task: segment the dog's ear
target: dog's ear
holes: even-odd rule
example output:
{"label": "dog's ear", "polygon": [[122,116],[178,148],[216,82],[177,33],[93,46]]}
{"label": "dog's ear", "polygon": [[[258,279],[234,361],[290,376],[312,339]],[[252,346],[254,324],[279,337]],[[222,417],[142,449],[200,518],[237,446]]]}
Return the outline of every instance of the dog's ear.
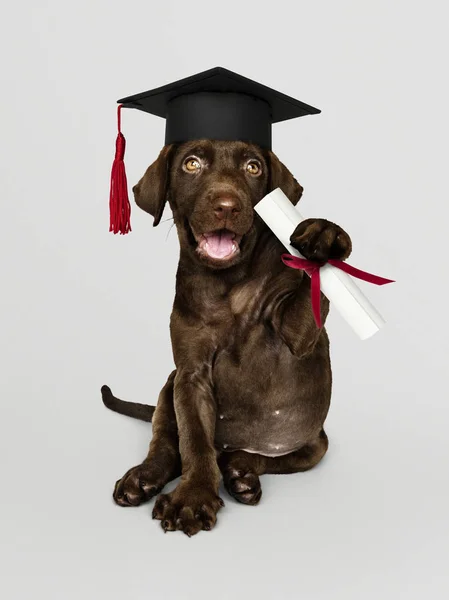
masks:
{"label": "dog's ear", "polygon": [[133,187],[133,191],[136,204],[142,209],[150,214],[154,217],[153,226],[157,226],[161,219],[168,196],[169,182],[169,173],[175,144],[168,144],[163,147],[157,159],[149,166],[144,175],[137,184]]}
{"label": "dog's ear", "polygon": [[290,200],[295,206],[303,194],[303,188],[297,181],[292,174],[287,168],[277,157],[273,152],[267,150],[266,157],[269,172],[268,181],[268,193],[279,187]]}

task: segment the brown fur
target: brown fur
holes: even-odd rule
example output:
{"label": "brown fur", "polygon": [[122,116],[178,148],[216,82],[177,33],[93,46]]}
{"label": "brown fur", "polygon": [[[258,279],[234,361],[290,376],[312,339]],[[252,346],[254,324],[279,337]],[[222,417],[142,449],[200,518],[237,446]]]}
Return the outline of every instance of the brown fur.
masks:
{"label": "brown fur", "polygon": [[[201,141],[166,146],[133,190],[137,204],[154,217],[153,226],[159,223],[167,200],[171,207],[180,242],[180,256],[176,279],[176,292],[170,322],[170,330],[175,366],[161,392],[153,417],[153,434],[148,455],[142,464],[131,469],[115,484],[114,499],[121,506],[138,505],[159,493],[167,482],[182,474],[180,483],[171,493],[158,495],[152,515],[160,520],[165,531],[179,529],[190,535],[213,526],[222,501],[217,493],[221,475],[228,493],[241,502],[255,505],[261,498],[260,475],[266,473],[292,473],[312,468],[324,455],[329,444],[323,426],[329,407],[332,382],[327,332],[317,328],[311,311],[309,278],[300,271],[286,267],[279,257],[286,250],[252,208],[271,189],[280,187],[294,205],[300,198],[304,189],[273,153],[242,142]],[[292,232],[291,243],[309,260],[346,259],[351,250],[351,240],[340,227],[323,219],[307,219]],[[219,262],[197,254],[195,235],[226,227],[241,236],[240,251],[228,260]],[[105,404],[114,410],[148,420],[151,410],[119,401],[105,385],[102,391]],[[182,164],[189,155],[196,155],[203,165],[200,172],[187,173]],[[255,176],[244,169],[248,159],[258,159],[262,170]],[[329,308],[328,300],[322,295],[322,318],[324,324]]]}

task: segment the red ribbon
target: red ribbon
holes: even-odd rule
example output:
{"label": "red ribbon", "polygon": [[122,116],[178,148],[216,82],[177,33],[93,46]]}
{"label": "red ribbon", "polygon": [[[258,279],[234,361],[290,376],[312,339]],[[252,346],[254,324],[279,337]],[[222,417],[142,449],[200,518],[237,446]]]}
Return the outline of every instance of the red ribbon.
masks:
{"label": "red ribbon", "polygon": [[[297,269],[303,270],[311,277],[311,297],[312,309],[318,329],[322,327],[320,306],[320,268],[326,264],[326,262],[318,262],[311,261],[286,253],[281,255],[282,261],[288,266]],[[394,280],[390,280],[358,269],[340,260],[330,259],[327,262],[328,263],[357,278],[376,285],[382,285],[394,282]]]}

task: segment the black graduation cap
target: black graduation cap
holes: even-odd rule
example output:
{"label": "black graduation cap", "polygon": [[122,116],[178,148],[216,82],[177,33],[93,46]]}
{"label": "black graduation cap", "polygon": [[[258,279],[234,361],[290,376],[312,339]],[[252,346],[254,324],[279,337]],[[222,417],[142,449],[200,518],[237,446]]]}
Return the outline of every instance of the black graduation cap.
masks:
{"label": "black graduation cap", "polygon": [[118,100],[118,127],[119,131],[115,158],[111,176],[110,209],[110,231],[122,233],[126,233],[131,230],[129,222],[130,208],[127,192],[127,185],[123,162],[125,141],[120,129],[120,108],[134,108],[166,119],[165,144],[180,143],[196,139],[237,140],[254,143],[266,149],[271,149],[271,124],[310,114],[319,114],[320,110],[266,86],[221,67],[216,67],[197,74],[157,88]]}
{"label": "black graduation cap", "polygon": [[318,114],[320,110],[245,77],[221,67],[216,67],[152,90],[123,98],[118,101],[123,107],[135,108],[166,119],[165,143],[184,142],[196,139],[239,140],[255,143],[264,148],[271,149],[271,124],[309,114]]}

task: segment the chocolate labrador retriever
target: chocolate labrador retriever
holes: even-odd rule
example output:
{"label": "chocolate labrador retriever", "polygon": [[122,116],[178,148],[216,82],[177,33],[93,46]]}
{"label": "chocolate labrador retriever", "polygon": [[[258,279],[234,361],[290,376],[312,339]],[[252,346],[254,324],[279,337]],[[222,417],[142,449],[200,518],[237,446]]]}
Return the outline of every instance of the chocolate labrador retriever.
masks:
{"label": "chocolate labrador retriever", "polygon": [[[325,454],[329,443],[323,427],[331,399],[331,372],[328,337],[324,328],[318,330],[312,314],[309,276],[285,265],[279,256],[286,250],[253,209],[254,205],[270,191],[279,186],[295,206],[304,189],[272,152],[248,143],[203,140],[165,146],[133,190],[137,205],[154,217],[154,227],[159,224],[167,200],[171,208],[180,243],[180,256],[176,279],[176,292],[169,324],[175,367],[160,392],[156,408],[116,399],[107,385],[102,388],[104,405],[121,413],[153,422],[153,435],[146,460],[126,472],[116,485],[112,496],[120,506],[136,506],[153,498],[171,480],[181,475],[180,484],[170,493],[157,496],[152,516],[160,520],[164,531],[178,529],[189,535],[212,528],[222,501],[218,494],[221,475],[228,493],[243,504],[258,504],[262,494],[259,476],[265,473],[293,473],[313,468]],[[309,260],[346,259],[352,250],[349,236],[338,226],[323,219],[307,219],[292,232],[291,243]],[[323,324],[330,308],[327,298],[321,295]]]}

